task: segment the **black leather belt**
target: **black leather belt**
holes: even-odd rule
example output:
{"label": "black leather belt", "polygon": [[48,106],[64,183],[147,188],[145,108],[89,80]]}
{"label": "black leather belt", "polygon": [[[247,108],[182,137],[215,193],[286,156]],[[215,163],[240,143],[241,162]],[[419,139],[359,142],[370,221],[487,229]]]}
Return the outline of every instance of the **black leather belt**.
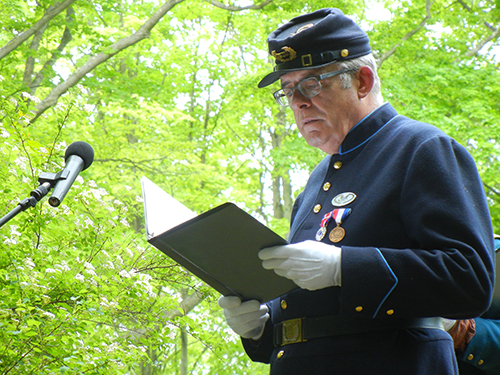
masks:
{"label": "black leather belt", "polygon": [[443,329],[441,317],[419,318],[401,318],[377,319],[355,318],[337,315],[314,318],[301,318],[284,321],[274,326],[274,347],[307,341],[311,339],[333,336],[382,331],[389,331],[413,328],[422,328]]}

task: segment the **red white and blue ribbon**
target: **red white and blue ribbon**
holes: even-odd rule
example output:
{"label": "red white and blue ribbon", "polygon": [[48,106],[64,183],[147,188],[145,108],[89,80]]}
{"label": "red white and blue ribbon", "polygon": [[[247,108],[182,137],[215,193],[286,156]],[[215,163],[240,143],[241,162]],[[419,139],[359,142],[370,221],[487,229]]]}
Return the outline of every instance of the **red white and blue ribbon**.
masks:
{"label": "red white and blue ribbon", "polygon": [[332,217],[334,211],[331,211],[324,215],[324,216],[320,224],[320,227],[318,231],[317,232],[315,237],[317,241],[321,241],[324,237],[326,234],[327,230],[327,226],[329,221]]}
{"label": "red white and blue ribbon", "polygon": [[324,237],[326,235],[328,223],[332,217],[338,226],[347,218],[351,212],[351,208],[339,208],[325,214],[320,224],[320,228],[317,232],[315,237],[317,241],[321,241]]}
{"label": "red white and blue ribbon", "polygon": [[332,211],[332,216],[337,224],[338,225],[342,224],[342,222],[348,217],[351,212],[351,208],[343,208],[341,209],[336,209]]}

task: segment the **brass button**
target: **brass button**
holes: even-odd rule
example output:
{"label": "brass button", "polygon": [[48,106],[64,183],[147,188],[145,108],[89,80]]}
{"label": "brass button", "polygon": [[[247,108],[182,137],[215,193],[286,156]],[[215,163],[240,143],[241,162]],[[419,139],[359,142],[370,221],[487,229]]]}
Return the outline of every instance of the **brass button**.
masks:
{"label": "brass button", "polygon": [[349,53],[348,49],[343,49],[341,52],[341,56],[343,57],[347,57],[349,54]]}
{"label": "brass button", "polygon": [[466,359],[470,361],[473,360],[474,356],[473,354],[469,354],[466,358],[468,358]]}
{"label": "brass button", "polygon": [[338,170],[339,169],[342,167],[343,163],[340,161],[336,161],[334,164],[334,168]]}
{"label": "brass button", "polygon": [[314,213],[318,213],[321,209],[322,208],[321,204],[317,204],[314,208],[314,210],[313,208]]}
{"label": "brass button", "polygon": [[278,359],[282,358],[285,352],[283,351],[285,350],[282,350],[278,352],[277,357]]}
{"label": "brass button", "polygon": [[483,364],[484,364],[484,359],[483,361],[482,359],[477,362],[477,363],[479,366]]}
{"label": "brass button", "polygon": [[364,309],[363,308],[362,306],[358,306],[355,308],[356,312],[360,312]]}
{"label": "brass button", "polygon": [[392,309],[391,309],[386,312],[387,316],[388,314],[389,316],[394,314],[394,310]]}
{"label": "brass button", "polygon": [[327,182],[323,185],[323,190],[326,191],[328,191],[330,189],[331,185],[331,183]]}
{"label": "brass button", "polygon": [[283,309],[287,309],[287,304],[286,300],[282,300],[280,304],[281,304],[281,308]]}

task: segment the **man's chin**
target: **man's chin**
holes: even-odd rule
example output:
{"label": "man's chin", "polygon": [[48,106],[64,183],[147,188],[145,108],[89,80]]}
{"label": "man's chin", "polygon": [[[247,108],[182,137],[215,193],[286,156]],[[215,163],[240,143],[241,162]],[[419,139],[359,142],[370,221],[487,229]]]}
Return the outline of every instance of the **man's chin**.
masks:
{"label": "man's chin", "polygon": [[306,141],[309,146],[317,148],[322,151],[328,154],[337,154],[339,149],[339,147],[331,142],[328,142],[323,139],[308,137],[310,138],[306,138]]}

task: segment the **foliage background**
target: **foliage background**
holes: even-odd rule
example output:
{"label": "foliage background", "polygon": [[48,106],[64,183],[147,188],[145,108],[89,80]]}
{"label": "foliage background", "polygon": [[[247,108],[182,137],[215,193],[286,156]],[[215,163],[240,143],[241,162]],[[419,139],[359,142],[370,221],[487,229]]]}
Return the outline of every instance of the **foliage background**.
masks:
{"label": "foliage background", "polygon": [[231,200],[285,237],[293,199],[304,186],[308,173],[324,155],[308,147],[298,133],[291,115],[274,104],[271,94],[273,88],[256,90],[257,81],[271,69],[264,40],[276,26],[304,12],[334,5],[353,17],[368,33],[379,64],[384,96],[402,114],[436,125],[467,147],[476,160],[488,197],[495,231],[500,234],[499,107],[498,39],[500,18],[497,2],[438,1],[288,1],[284,0],[246,1],[185,0],[155,1],[10,0],[0,3],[0,180],[0,216],[5,215],[36,188],[40,174],[62,170],[64,151],[72,141],[83,140],[94,146],[96,157],[93,165],[80,176],[59,208],[52,208],[44,201],[20,214],[0,229],[0,374],[251,374],[268,373],[268,366],[248,361],[236,336],[225,325],[215,293],[145,242],[139,178],[146,176],[191,209],[200,213]]}

